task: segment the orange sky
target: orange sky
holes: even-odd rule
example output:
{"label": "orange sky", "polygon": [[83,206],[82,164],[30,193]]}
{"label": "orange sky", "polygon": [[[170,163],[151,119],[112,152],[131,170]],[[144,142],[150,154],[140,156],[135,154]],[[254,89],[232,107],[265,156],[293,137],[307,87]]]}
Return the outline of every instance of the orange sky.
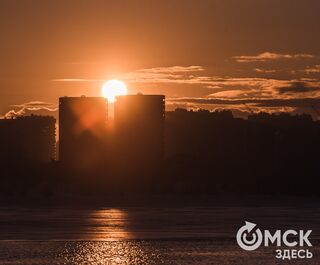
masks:
{"label": "orange sky", "polygon": [[0,114],[3,115],[13,109],[22,112],[28,108],[54,110],[59,96],[70,95],[100,95],[101,86],[105,80],[112,78],[122,79],[126,82],[131,93],[164,93],[168,99],[168,108],[183,107],[195,108],[202,107],[211,109],[222,108],[230,108],[240,115],[248,109],[242,104],[247,103],[255,110],[305,112],[315,115],[312,107],[320,108],[320,36],[318,32],[320,3],[318,0],[301,1],[297,0],[224,0],[204,0],[200,1],[188,0],[174,0],[166,1],[142,0],[130,1],[116,0],[112,1],[32,0],[27,1],[9,0],[1,0],[0,5],[0,30],[1,34],[0,51]]}

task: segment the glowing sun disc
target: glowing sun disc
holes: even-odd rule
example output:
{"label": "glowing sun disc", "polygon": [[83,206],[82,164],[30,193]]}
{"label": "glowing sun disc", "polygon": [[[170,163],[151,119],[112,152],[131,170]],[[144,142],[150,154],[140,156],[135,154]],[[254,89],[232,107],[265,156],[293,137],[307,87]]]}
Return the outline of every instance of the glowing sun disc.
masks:
{"label": "glowing sun disc", "polygon": [[122,95],[127,95],[127,88],[124,82],[123,82],[119,80],[108,80],[102,87],[102,93],[103,97],[107,98],[107,99],[109,103],[113,103],[116,101],[116,97]]}

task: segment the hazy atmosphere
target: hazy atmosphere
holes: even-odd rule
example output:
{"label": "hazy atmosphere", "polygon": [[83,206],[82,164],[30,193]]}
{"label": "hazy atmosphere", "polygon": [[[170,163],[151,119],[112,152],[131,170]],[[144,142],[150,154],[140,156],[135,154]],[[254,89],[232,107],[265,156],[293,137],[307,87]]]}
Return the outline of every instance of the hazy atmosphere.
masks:
{"label": "hazy atmosphere", "polygon": [[194,265],[320,264],[320,166],[319,161],[320,139],[320,0],[0,0],[0,265],[161,265]]}
{"label": "hazy atmosphere", "polygon": [[56,111],[58,96],[101,96],[101,86],[106,80],[114,78],[122,80],[127,84],[129,93],[141,93],[166,94],[166,109],[179,107],[216,109],[225,108],[232,109],[235,115],[245,116],[249,110],[275,112],[283,111],[308,113],[317,119],[317,110],[320,106],[320,37],[318,33],[320,2],[316,0],[301,1],[297,0],[265,0],[221,1],[217,0],[189,1],[140,1],[70,1],[27,0],[29,1],[0,0],[0,28],[1,32],[0,55],[0,114],[7,117],[31,111]]}

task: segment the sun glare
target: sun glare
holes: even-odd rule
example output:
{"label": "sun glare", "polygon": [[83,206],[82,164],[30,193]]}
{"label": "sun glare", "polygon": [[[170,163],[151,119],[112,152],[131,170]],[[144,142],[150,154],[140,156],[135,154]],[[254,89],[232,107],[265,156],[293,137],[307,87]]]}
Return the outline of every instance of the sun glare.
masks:
{"label": "sun glare", "polygon": [[113,103],[116,101],[116,97],[122,95],[126,95],[127,93],[127,88],[125,83],[119,80],[108,80],[102,87],[102,93],[103,97],[107,98],[107,99],[109,103]]}

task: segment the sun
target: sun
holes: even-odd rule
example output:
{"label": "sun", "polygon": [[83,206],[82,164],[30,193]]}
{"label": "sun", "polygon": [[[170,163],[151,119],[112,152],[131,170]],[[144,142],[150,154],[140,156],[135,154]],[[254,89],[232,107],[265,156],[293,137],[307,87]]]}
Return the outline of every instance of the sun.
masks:
{"label": "sun", "polygon": [[119,80],[108,80],[102,87],[102,93],[103,97],[107,98],[107,99],[109,103],[113,103],[116,101],[116,97],[122,95],[127,95],[127,88],[125,83]]}

